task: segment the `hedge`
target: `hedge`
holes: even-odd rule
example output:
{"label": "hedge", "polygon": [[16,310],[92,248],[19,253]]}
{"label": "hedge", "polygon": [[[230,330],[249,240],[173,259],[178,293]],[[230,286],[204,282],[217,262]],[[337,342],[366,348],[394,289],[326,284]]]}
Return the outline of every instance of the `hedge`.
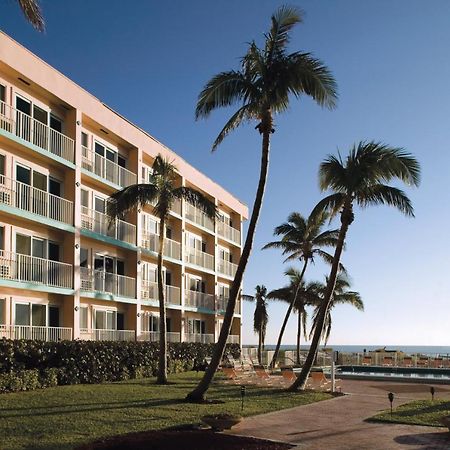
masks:
{"label": "hedge", "polygon": [[[152,376],[156,374],[158,359],[158,342],[67,341],[51,342],[1,339],[0,344],[0,392],[9,392],[72,384],[89,384],[115,381]],[[168,372],[173,373],[191,370],[196,362],[200,362],[212,355],[214,344],[186,343],[168,343]],[[241,350],[237,344],[228,344],[226,352],[238,358]]]}

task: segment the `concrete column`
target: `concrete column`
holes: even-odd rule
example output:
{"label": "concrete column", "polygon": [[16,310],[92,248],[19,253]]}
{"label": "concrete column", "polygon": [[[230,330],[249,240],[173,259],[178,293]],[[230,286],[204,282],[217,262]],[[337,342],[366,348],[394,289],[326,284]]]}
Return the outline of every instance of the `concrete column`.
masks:
{"label": "concrete column", "polygon": [[[185,202],[183,198],[181,201],[181,215],[182,219],[181,228],[181,279],[180,294],[181,298],[180,325],[180,341],[183,342],[187,325],[185,322],[186,320],[185,310],[184,310],[186,290],[186,279],[187,279],[185,271],[185,241],[186,237],[185,222]],[[185,185],[185,180],[183,176],[181,182],[183,187]]]}
{"label": "concrete column", "polygon": [[[141,243],[142,229],[142,225],[141,218],[142,212],[137,211],[136,222],[136,244],[138,248],[137,255],[136,282],[136,294],[137,302],[135,310],[136,324],[135,328],[136,334],[136,340],[139,340],[141,335],[142,329],[141,325],[142,303],[142,295],[141,291],[142,285],[142,254],[140,245]],[[137,149],[138,156],[137,159],[137,182],[140,183],[141,182],[141,178],[143,162],[143,152],[141,148]]]}

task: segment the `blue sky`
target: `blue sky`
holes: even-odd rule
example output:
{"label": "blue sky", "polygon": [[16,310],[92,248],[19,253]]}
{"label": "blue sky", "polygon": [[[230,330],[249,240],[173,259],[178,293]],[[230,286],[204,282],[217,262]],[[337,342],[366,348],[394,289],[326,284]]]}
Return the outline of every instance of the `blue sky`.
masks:
{"label": "blue sky", "polygon": [[[360,291],[366,306],[364,314],[342,306],[333,310],[333,328],[330,344],[371,344],[450,345],[448,312],[450,293],[450,247],[446,228],[450,218],[448,178],[450,174],[450,88],[449,28],[450,2],[405,0],[290,1],[306,11],[305,22],[294,31],[290,49],[310,51],[325,62],[333,72],[339,85],[339,106],[332,112],[322,110],[308,99],[293,100],[289,112],[276,118],[276,132],[273,136],[269,181],[254,248],[245,279],[245,291],[251,293],[255,284],[265,284],[270,290],[284,284],[282,257],[276,250],[259,251],[272,237],[272,231],[292,210],[307,214],[321,197],[317,182],[317,167],[325,156],[339,149],[343,152],[360,139],[373,139],[404,147],[421,161],[424,181],[419,189],[408,191],[416,210],[416,219],[407,219],[396,211],[383,206],[356,212],[356,219],[349,232],[347,248],[343,260],[352,277],[354,289]],[[209,152],[211,143],[233,110],[217,111],[208,121],[194,122],[194,111],[197,95],[206,81],[219,71],[236,68],[249,40],[261,42],[272,12],[283,2],[258,0],[134,2],[118,0],[85,0],[57,2],[44,0],[43,5],[47,26],[46,34],[38,34],[26,23],[14,1],[2,5],[0,28],[132,121],[145,129],[249,205],[253,202],[259,169],[260,139],[253,125],[247,125],[230,136],[213,155]],[[266,343],[275,341],[286,306],[272,303]],[[243,329],[244,343],[257,342],[252,330],[253,305],[246,304]],[[328,269],[319,263],[308,272],[308,279],[321,279]],[[295,324],[291,321],[284,343],[295,343]]]}

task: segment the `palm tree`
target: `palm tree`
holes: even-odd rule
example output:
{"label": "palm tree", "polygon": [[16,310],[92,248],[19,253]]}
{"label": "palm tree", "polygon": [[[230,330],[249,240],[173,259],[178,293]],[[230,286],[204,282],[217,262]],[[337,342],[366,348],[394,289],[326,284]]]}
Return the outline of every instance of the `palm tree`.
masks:
{"label": "palm tree", "polygon": [[303,262],[302,270],[298,276],[297,289],[293,294],[290,300],[290,304],[285,316],[279,335],[273,358],[270,365],[273,369],[277,360],[283,336],[290,316],[297,301],[298,291],[302,285],[302,281],[306,270],[309,263],[314,263],[315,257],[318,256],[326,262],[331,264],[332,258],[330,254],[323,250],[323,247],[335,247],[337,243],[338,230],[327,230],[323,231],[323,226],[329,217],[325,212],[313,213],[306,219],[299,212],[294,212],[289,215],[288,221],[275,228],[274,235],[282,236],[281,240],[267,243],[262,249],[275,248],[279,248],[283,250],[283,254],[288,256],[285,261],[299,260]]}
{"label": "palm tree", "polygon": [[39,0],[17,0],[18,4],[26,18],[32,25],[36,29],[42,33],[45,29],[45,24]]}
{"label": "palm tree", "polygon": [[243,300],[250,301],[256,301],[256,305],[254,315],[254,330],[258,335],[258,358],[259,364],[262,364],[262,352],[264,345],[266,330],[268,319],[267,304],[266,300],[267,296],[267,288],[263,285],[257,285],[255,288],[255,296],[245,295],[242,296]]}
{"label": "palm tree", "polygon": [[211,362],[198,386],[187,395],[187,400],[195,402],[203,401],[206,392],[221,361],[231,327],[234,310],[252,247],[255,231],[263,200],[269,164],[270,137],[274,130],[274,115],[287,111],[291,94],[297,98],[304,94],[311,96],[319,105],[334,109],[337,98],[336,83],[327,67],[309,53],[287,53],[287,46],[292,28],[302,21],[302,12],[295,8],[282,6],[272,15],[270,32],[265,35],[265,48],[259,48],[255,42],[250,43],[247,53],[242,59],[240,70],[233,70],[220,73],[212,78],[200,93],[196,109],[196,118],[207,118],[213,110],[223,107],[228,107],[236,103],[242,104],[225,125],[213,144],[213,151],[230,132],[245,122],[256,121],[256,128],[262,137],[262,149],[259,181],[247,234],[242,253],[230,291],[230,295],[219,338],[214,350]]}
{"label": "palm tree", "polygon": [[[302,272],[295,268],[291,267],[286,270],[285,275],[289,277],[290,281],[288,285],[278,289],[273,290],[267,295],[267,299],[280,300],[292,305],[292,298],[296,298],[293,307],[296,312],[298,317],[297,330],[296,357],[296,364],[300,365],[300,346],[302,331],[306,340],[306,329],[307,313],[306,306],[315,304],[317,303],[318,291],[320,287],[317,283],[313,282],[306,283],[302,280],[303,278]],[[278,345],[281,343],[279,338]]]}
{"label": "palm tree", "polygon": [[414,217],[413,207],[409,199],[403,191],[398,188],[384,184],[396,179],[408,185],[418,186],[420,181],[420,165],[414,157],[400,148],[391,147],[382,143],[362,141],[353,146],[345,160],[338,156],[329,155],[321,164],[319,172],[320,187],[324,191],[329,189],[334,192],[320,201],[316,207],[316,211],[329,211],[332,217],[340,214],[341,227],[339,233],[338,243],[336,247],[323,301],[317,314],[316,326],[308,355],[300,374],[289,390],[304,389],[307,379],[316,356],[321,337],[323,333],[326,318],[334,290],[339,268],[339,264],[348,229],[354,219],[354,204],[363,208],[382,204],[394,206],[407,216]]}
{"label": "palm tree", "polygon": [[216,214],[215,204],[198,191],[192,188],[183,186],[176,188],[176,181],[177,177],[176,168],[169,160],[158,154],[153,162],[152,171],[148,183],[131,185],[113,194],[108,200],[107,213],[112,221],[118,218],[123,218],[127,212],[136,208],[142,209],[145,205],[154,204],[154,211],[160,221],[159,230],[158,265],[157,270],[160,322],[160,337],[159,362],[157,384],[167,384],[167,359],[166,314],[163,275],[163,253],[165,241],[166,224],[174,201],[184,199],[201,210],[210,218],[214,218]]}
{"label": "palm tree", "polygon": [[[340,273],[337,276],[334,291],[327,313],[325,320],[325,323],[322,335],[325,345],[327,344],[331,331],[332,322],[331,311],[334,307],[340,304],[347,304],[353,306],[360,311],[364,311],[364,305],[360,295],[358,292],[349,290],[351,284],[348,278],[344,274]],[[326,291],[326,287],[328,283],[328,278],[326,278],[326,284],[316,283],[319,287],[318,292],[315,303],[316,306],[313,314],[311,331],[310,332],[310,340],[318,324],[320,306]]]}

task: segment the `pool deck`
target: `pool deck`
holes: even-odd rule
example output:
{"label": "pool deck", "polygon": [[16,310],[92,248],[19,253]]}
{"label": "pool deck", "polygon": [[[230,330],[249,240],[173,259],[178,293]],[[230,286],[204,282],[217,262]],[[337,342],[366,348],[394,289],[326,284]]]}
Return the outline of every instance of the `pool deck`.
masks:
{"label": "pool deck", "polygon": [[[389,407],[387,393],[392,391],[395,395],[394,406],[418,399],[430,398],[429,388],[432,384],[418,384],[382,381],[341,380],[342,389],[347,395],[308,405],[247,418],[230,432],[235,434],[275,440],[294,444],[296,449],[321,450],[325,449],[336,450],[395,450],[399,449],[422,450],[450,450],[450,433],[444,428],[365,422],[366,419]],[[450,385],[436,387],[436,398],[450,400]]]}

